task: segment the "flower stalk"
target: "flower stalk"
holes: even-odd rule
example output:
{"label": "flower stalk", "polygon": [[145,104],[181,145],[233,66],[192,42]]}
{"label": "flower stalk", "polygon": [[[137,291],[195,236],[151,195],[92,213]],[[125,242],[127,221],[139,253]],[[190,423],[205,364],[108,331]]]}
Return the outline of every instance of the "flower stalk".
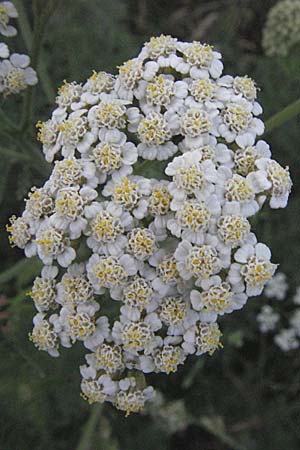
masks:
{"label": "flower stalk", "polygon": [[265,135],[269,134],[271,132],[275,129],[279,127],[298,115],[300,115],[300,99],[298,99],[290,104],[286,107],[280,111],[269,118],[266,122]]}
{"label": "flower stalk", "polygon": [[[20,0],[16,0],[15,3],[17,7],[19,16],[18,20],[21,32],[26,46],[28,51],[31,51],[32,47],[33,38],[33,32],[30,25],[26,12],[25,8],[23,4]],[[48,74],[46,65],[42,55],[39,62],[38,72],[42,88],[48,101],[52,102],[55,96],[55,92],[53,88],[51,80]],[[54,11],[54,8],[51,9]]]}
{"label": "flower stalk", "polygon": [[[24,34],[25,42],[30,44],[30,56],[33,67],[38,67],[39,61],[45,29],[49,19],[53,13],[58,3],[57,1],[49,0],[42,11],[38,14],[35,10],[34,24],[34,28],[32,36],[30,36],[30,27],[25,12],[20,15],[21,28]],[[27,90],[24,99],[22,116],[20,128],[20,132],[24,132],[32,121],[32,114],[33,90]],[[47,87],[46,91],[51,100],[53,99],[52,90],[51,88],[51,93]],[[42,86],[45,86],[45,77],[43,76],[44,81]],[[45,75],[45,69],[41,72]],[[47,82],[47,86],[50,84]]]}
{"label": "flower stalk", "polygon": [[96,428],[99,423],[100,418],[103,408],[103,404],[97,403],[92,406],[90,415],[84,427],[77,447],[76,450],[91,450],[92,446],[93,437],[95,433]]}

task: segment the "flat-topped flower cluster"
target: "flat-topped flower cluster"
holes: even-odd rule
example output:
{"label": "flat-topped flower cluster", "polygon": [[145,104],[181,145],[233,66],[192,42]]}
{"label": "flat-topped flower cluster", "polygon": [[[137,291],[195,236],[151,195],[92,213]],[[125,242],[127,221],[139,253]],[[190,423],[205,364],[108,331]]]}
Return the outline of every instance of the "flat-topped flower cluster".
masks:
{"label": "flat-topped flower cluster", "polygon": [[86,365],[81,366],[83,396],[91,403],[108,401],[127,414],[141,410],[145,402],[153,396],[153,387],[147,387],[143,373],[160,372],[168,374],[176,371],[189,355],[211,354],[221,346],[218,322],[219,317],[243,307],[249,297],[259,295],[276,270],[268,246],[257,242],[249,220],[268,201],[272,208],[285,208],[292,185],[288,169],[273,161],[268,143],[256,138],[264,132],[263,122],[257,117],[263,110],[256,100],[257,88],[253,80],[248,77],[222,75],[221,55],[209,45],[198,42],[181,42],[170,36],[160,35],[146,43],[138,56],[120,66],[117,76],[97,71],[83,84],[64,82],[56,99],[57,107],[48,121],[38,123],[38,137],[47,161],[54,162],[52,174],[42,188],[33,188],[27,197],[25,210],[20,218],[13,217],[8,227],[11,243],[23,249],[27,257],[38,255],[44,265],[41,275],[35,280],[30,294],[38,311],[30,338],[37,347],[57,357],[60,346],[69,347],[79,340],[90,351],[86,356]]}
{"label": "flat-topped flower cluster", "polygon": [[290,53],[299,49],[300,39],[300,0],[280,0],[271,7],[268,13],[266,22],[264,26],[262,40],[262,45],[266,55],[273,57],[287,57]]}

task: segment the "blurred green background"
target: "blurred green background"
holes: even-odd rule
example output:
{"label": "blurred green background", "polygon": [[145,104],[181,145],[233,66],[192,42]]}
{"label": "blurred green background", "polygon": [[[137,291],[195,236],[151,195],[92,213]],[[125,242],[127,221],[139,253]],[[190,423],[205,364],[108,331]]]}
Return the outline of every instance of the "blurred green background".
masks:
{"label": "blurred green background", "polygon": [[[256,323],[256,315],[264,300],[257,298],[250,300],[244,309],[222,320],[224,349],[211,357],[193,358],[173,376],[150,376],[153,385],[160,388],[168,401],[182,399],[191,418],[189,425],[182,419],[178,427],[170,428],[157,411],[140,416],[134,415],[125,419],[121,413],[106,405],[102,411],[90,407],[79,395],[79,361],[83,362],[84,351],[79,344],[56,359],[37,351],[28,340],[34,308],[26,294],[40,267],[35,260],[24,261],[22,252],[9,247],[5,227],[9,217],[22,212],[24,197],[32,185],[41,186],[50,169],[42,161],[35,138],[35,122],[49,118],[54,105],[55,92],[64,80],[84,81],[94,69],[116,72],[116,66],[136,55],[143,43],[153,35],[170,34],[184,40],[199,40],[212,44],[222,52],[226,73],[240,75],[247,74],[255,79],[260,89],[259,100],[263,106],[265,119],[300,97],[300,54],[297,48],[286,58],[270,58],[265,56],[261,46],[262,31],[268,10],[277,2],[272,0],[79,0],[67,1],[59,0],[45,30],[38,72],[44,74],[45,81],[32,90],[34,108],[32,114],[27,116],[21,95],[1,101],[1,108],[16,124],[21,113],[29,123],[27,131],[20,135],[7,134],[0,124],[1,177],[0,182],[1,219],[0,328],[0,450],[275,450],[296,450],[300,448],[300,359],[298,349],[285,355],[273,343],[271,338],[259,334]],[[281,269],[288,277],[291,296],[300,282],[300,189],[299,118],[290,121],[267,136],[275,158],[283,165],[290,165],[294,188],[287,209],[270,211],[266,207],[255,221],[254,227],[259,239],[272,247],[274,262],[280,263]],[[18,37],[5,42],[19,52],[29,53],[35,13],[40,14],[48,3],[43,0],[19,0],[14,2],[23,21],[18,24]],[[291,309],[291,300],[278,306],[284,314]],[[94,432],[88,434],[95,421]]]}

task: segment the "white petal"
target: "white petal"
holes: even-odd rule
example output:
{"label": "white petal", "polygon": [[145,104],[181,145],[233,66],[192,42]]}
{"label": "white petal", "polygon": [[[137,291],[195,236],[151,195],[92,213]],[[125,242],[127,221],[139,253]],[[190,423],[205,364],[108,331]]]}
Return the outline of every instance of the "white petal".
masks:
{"label": "white petal", "polygon": [[239,249],[237,251],[234,256],[234,259],[238,262],[242,263],[246,263],[250,257],[254,254],[254,250],[253,246],[252,246],[248,244],[245,245]]}

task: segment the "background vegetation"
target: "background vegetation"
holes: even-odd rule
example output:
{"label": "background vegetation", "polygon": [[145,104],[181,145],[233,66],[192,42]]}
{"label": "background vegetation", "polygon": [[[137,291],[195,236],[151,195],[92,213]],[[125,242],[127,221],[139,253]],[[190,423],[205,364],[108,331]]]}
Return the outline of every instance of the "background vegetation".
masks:
{"label": "background vegetation", "polygon": [[[190,418],[188,427],[181,419],[179,427],[171,430],[159,416],[158,411],[140,416],[132,415],[126,420],[122,414],[107,406],[103,409],[90,407],[79,395],[78,360],[84,356],[79,344],[56,359],[37,351],[27,339],[33,314],[33,305],[25,295],[40,267],[36,260],[24,260],[21,251],[9,248],[5,227],[9,217],[22,211],[24,196],[32,185],[41,186],[50,169],[43,161],[35,136],[35,122],[50,117],[56,91],[64,79],[80,81],[86,79],[93,69],[115,72],[115,67],[136,54],[143,42],[151,36],[166,33],[187,40],[200,40],[213,44],[222,52],[226,73],[241,75],[246,73],[255,79],[260,88],[259,99],[264,108],[265,119],[300,97],[300,53],[296,50],[287,58],[267,58],[262,51],[261,38],[267,12],[277,2],[270,0],[104,0],[42,1],[14,0],[20,16],[18,37],[14,41],[17,51],[31,53],[41,81],[37,87],[21,96],[1,100],[0,141],[1,174],[0,183],[0,200],[1,204],[0,343],[1,364],[0,373],[0,450],[180,450],[296,450],[300,448],[300,359],[298,349],[285,355],[273,344],[272,339],[259,334],[255,317],[264,300],[258,298],[252,299],[245,308],[222,320],[224,349],[213,356],[193,359],[173,376],[153,376],[153,385],[159,387],[168,400],[182,399]],[[287,209],[270,211],[266,208],[255,222],[258,237],[272,247],[274,261],[281,263],[281,270],[288,275],[291,296],[300,282],[300,235],[299,228],[300,208],[299,119],[294,119],[267,136],[276,160],[291,167],[294,189]],[[42,16],[44,34],[31,33]],[[278,306],[283,312],[291,309],[291,300]],[[44,9],[53,5],[52,15]]]}

